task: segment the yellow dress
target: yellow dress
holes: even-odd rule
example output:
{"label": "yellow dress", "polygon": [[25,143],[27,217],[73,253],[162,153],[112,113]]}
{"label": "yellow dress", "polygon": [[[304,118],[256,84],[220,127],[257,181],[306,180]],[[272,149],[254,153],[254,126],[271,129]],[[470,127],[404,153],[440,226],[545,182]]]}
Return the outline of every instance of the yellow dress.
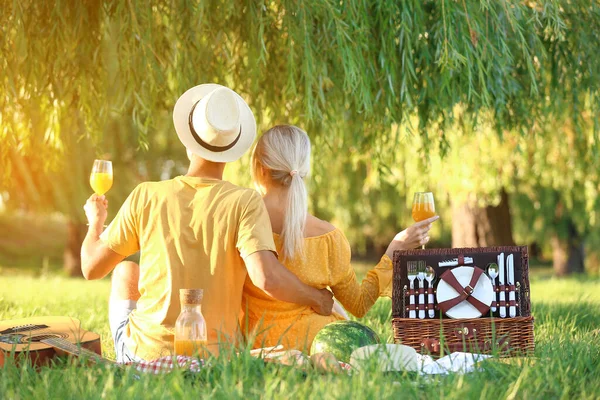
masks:
{"label": "yellow dress", "polygon": [[[304,257],[283,262],[285,266],[306,284],[319,289],[329,287],[346,310],[357,317],[363,317],[381,295],[391,297],[392,279],[392,262],[385,254],[378,264],[370,270],[360,285],[350,262],[351,256],[350,245],[339,228],[322,235],[304,239]],[[287,349],[309,350],[316,333],[330,322],[343,319],[340,315],[323,316],[318,314],[309,307],[276,300],[259,289],[247,278],[244,286],[242,327],[246,333],[249,341],[254,344],[254,348],[273,346],[281,344]],[[278,234],[273,234],[277,249],[281,254],[282,242]]]}

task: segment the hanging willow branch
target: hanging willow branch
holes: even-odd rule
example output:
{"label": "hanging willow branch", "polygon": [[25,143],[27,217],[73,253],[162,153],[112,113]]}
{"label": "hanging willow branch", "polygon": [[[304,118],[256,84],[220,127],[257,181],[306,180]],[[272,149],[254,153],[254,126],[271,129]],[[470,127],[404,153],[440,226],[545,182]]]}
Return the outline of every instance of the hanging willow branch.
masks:
{"label": "hanging willow branch", "polygon": [[[44,143],[42,154],[50,160],[65,151],[64,143],[80,143],[65,136],[95,143],[111,135],[110,123],[118,118],[131,121],[139,147],[148,148],[161,120],[167,118],[177,97],[188,88],[202,82],[218,82],[230,86],[248,98],[259,119],[274,121],[300,121],[314,128],[311,133],[335,135],[347,142],[369,147],[377,137],[393,138],[391,126],[406,124],[417,115],[419,134],[453,121],[457,104],[474,116],[491,115],[498,132],[515,127],[525,133],[535,122],[548,118],[573,118],[577,126],[581,112],[587,109],[596,116],[600,66],[600,7],[597,2],[574,0],[569,2],[545,1],[426,1],[420,0],[247,2],[243,1],[135,0],[52,2],[26,0],[0,3],[0,140],[23,155],[33,152],[32,141]],[[3,166],[8,165],[6,145],[0,151]],[[372,131],[362,131],[363,125],[372,127]],[[443,129],[439,143],[445,143]]]}

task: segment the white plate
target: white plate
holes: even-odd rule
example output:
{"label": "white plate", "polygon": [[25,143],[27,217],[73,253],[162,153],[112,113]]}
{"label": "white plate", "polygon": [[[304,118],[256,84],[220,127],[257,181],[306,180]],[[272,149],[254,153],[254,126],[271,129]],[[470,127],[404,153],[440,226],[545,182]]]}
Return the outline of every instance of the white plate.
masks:
{"label": "white plate", "polygon": [[[472,296],[488,306],[492,303],[494,291],[491,281],[484,272],[480,277],[475,286]],[[451,318],[458,319],[477,318],[482,316],[481,312],[466,300],[464,300],[446,312],[446,315]],[[456,297],[459,295],[456,290],[443,280],[440,279],[437,287],[436,300],[438,304]],[[467,286],[470,282],[474,271],[474,267],[468,267],[464,266],[452,269],[451,271],[459,282],[463,287]]]}
{"label": "white plate", "polygon": [[370,361],[375,362],[379,370],[386,371],[419,371],[418,357],[417,352],[412,348],[408,346],[397,344],[380,344],[366,346],[359,348],[352,352],[350,362],[353,368],[359,370],[369,365]]}

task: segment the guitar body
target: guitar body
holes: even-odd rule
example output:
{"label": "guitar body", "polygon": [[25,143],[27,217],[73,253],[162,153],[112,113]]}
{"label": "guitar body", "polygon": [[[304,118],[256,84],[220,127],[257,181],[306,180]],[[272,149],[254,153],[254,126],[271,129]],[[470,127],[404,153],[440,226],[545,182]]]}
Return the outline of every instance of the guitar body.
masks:
{"label": "guitar body", "polygon": [[30,359],[33,365],[38,366],[47,365],[53,357],[66,353],[78,355],[82,353],[101,356],[101,346],[100,335],[81,329],[79,320],[68,317],[32,317],[30,318],[4,321],[0,321],[0,367],[4,365],[7,358],[13,356],[17,359],[23,357]]}

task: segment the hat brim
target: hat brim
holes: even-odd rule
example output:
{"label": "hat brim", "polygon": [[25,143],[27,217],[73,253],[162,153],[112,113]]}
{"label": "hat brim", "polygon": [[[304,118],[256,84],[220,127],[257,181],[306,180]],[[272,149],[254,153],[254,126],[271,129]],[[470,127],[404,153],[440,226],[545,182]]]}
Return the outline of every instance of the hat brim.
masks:
{"label": "hat brim", "polygon": [[215,152],[207,149],[201,145],[193,138],[189,125],[189,115],[194,105],[204,97],[216,89],[224,86],[216,84],[203,84],[194,87],[186,91],[176,102],[173,112],[173,120],[176,132],[180,140],[186,148],[193,153],[204,159],[215,162],[230,162],[235,161],[242,157],[251,147],[256,137],[256,120],[250,108],[240,95],[234,92],[238,101],[240,113],[241,135],[238,141],[232,148],[222,152]]}

